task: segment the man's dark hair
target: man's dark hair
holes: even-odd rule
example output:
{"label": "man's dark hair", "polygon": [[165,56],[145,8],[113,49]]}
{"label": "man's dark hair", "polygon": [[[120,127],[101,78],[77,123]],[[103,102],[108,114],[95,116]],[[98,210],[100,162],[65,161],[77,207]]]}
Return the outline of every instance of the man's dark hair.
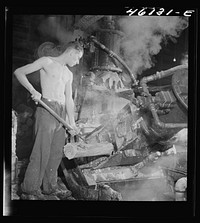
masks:
{"label": "man's dark hair", "polygon": [[67,52],[71,50],[72,49],[74,49],[80,52],[83,52],[84,50],[83,46],[77,41],[72,41],[68,43],[65,47],[64,53],[65,52]]}

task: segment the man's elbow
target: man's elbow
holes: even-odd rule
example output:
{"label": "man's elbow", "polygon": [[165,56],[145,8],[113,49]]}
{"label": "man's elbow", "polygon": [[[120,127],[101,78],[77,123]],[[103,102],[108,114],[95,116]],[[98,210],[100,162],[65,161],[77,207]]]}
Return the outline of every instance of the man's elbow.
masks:
{"label": "man's elbow", "polygon": [[14,72],[13,72],[16,77],[18,77],[21,73],[18,67]]}
{"label": "man's elbow", "polygon": [[26,76],[27,74],[25,71],[19,68],[17,68],[14,72],[14,74],[18,79],[23,76]]}

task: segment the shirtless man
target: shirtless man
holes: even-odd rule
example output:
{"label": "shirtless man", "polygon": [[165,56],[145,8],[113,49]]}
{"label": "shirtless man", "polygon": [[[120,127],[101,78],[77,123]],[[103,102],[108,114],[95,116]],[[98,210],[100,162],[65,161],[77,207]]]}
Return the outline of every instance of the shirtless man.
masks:
{"label": "shirtless man", "polygon": [[[74,104],[72,96],[72,87],[73,75],[66,65],[72,67],[79,63],[79,61],[83,55],[83,48],[76,42],[70,42],[64,52],[59,57],[42,57],[32,63],[16,69],[14,73],[19,81],[31,94],[32,99],[38,104],[35,115],[35,132],[36,136],[32,152],[30,157],[30,161],[26,171],[23,183],[21,185],[21,189],[28,199],[45,199],[44,194],[51,195],[55,195],[59,194],[59,190],[57,182],[57,170],[61,161],[63,153],[63,147],[65,143],[65,130],[59,122],[44,108],[37,103],[40,98],[61,117],[67,121],[73,129],[73,134],[78,132],[78,128],[76,126],[74,118]],[[27,78],[26,75],[40,69],[40,78],[42,94],[35,90]]]}

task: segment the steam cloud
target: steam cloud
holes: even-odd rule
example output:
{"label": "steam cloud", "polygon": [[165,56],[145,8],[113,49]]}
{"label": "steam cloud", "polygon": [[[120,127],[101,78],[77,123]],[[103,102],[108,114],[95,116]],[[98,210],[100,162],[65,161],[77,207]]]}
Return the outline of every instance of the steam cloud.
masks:
{"label": "steam cloud", "polygon": [[166,192],[170,192],[170,189],[165,180],[161,178],[160,179],[158,178],[159,179],[147,180],[138,180],[131,184],[123,186],[120,191],[122,195],[124,201],[167,201],[167,197],[166,199],[164,195]]}
{"label": "steam cloud", "polygon": [[[159,173],[157,178],[151,179],[136,180],[120,188],[121,187],[118,188],[122,194],[123,200],[130,201],[167,201],[172,199],[173,198],[173,194],[168,182],[167,182],[165,177],[159,176]],[[175,166],[175,159],[169,156],[164,156],[166,157],[161,157],[156,163],[150,166],[145,166],[143,172],[147,174],[156,176],[156,174],[159,170],[159,166],[169,166],[173,169]]]}
{"label": "steam cloud", "polygon": [[160,52],[161,48],[161,43],[163,42],[167,43],[168,38],[175,42],[175,38],[179,37],[181,33],[184,29],[188,27],[188,21],[185,17],[171,16],[165,17],[167,16],[156,17],[152,16],[146,17],[148,16],[135,16],[131,17],[127,16],[122,18],[118,21],[119,26],[126,36],[126,38],[122,39],[121,44],[121,48],[124,54],[124,58],[128,65],[131,69],[134,74],[141,74],[142,71],[151,68],[154,64],[152,60],[152,56],[156,55]]}
{"label": "steam cloud", "polygon": [[69,22],[66,22],[66,18],[61,16],[49,16],[41,22],[38,28],[38,29],[42,35],[43,34],[54,38],[61,44],[65,44],[76,39],[77,38],[83,35],[83,32],[80,30],[73,30],[72,27],[73,22],[70,16],[67,17],[68,21]]}

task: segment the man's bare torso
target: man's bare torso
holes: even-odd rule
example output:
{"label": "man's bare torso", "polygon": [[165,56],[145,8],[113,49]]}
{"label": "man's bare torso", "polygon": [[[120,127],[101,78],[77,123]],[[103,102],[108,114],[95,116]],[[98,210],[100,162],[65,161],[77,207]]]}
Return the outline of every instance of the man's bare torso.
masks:
{"label": "man's bare torso", "polygon": [[44,67],[44,69],[41,69],[40,72],[40,76],[42,92],[42,96],[45,98],[46,98],[57,101],[63,104],[65,104],[65,88],[66,82],[70,80],[71,78],[71,73],[67,67],[63,65],[62,65],[52,58],[50,57],[48,57],[48,62]]}

